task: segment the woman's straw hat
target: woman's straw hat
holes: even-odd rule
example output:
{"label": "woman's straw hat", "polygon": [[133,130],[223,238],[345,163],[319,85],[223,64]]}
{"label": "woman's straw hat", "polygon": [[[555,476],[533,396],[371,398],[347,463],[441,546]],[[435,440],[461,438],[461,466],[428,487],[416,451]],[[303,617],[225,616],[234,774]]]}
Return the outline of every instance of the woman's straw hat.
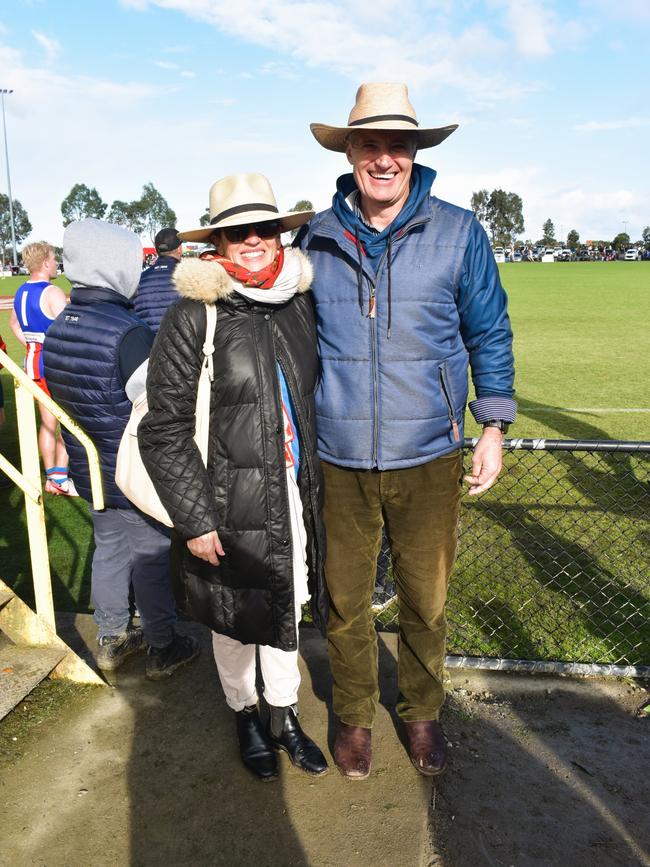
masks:
{"label": "woman's straw hat", "polygon": [[315,123],[311,124],[310,128],[317,141],[324,147],[332,151],[346,152],[347,138],[352,131],[363,129],[388,130],[406,130],[415,133],[418,149],[431,147],[439,144],[458,128],[457,124],[436,128],[420,129],[415,111],[409,100],[407,87],[404,83],[385,82],[362,84],[357,91],[356,102],[350,113],[347,127],[336,127]]}
{"label": "woman's straw hat", "polygon": [[284,231],[296,228],[309,220],[314,215],[314,211],[294,211],[280,212],[269,181],[264,175],[257,173],[245,173],[225,177],[217,181],[211,186],[209,194],[210,225],[178,233],[181,239],[187,241],[205,241],[217,230],[221,228],[270,221],[280,221]]}

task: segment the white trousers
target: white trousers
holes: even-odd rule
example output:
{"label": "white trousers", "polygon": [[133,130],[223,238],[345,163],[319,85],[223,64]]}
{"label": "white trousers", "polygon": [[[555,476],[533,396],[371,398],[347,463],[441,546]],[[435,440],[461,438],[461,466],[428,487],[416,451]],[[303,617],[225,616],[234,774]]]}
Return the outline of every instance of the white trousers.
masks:
{"label": "white trousers", "polygon": [[[219,677],[228,706],[235,711],[239,711],[258,702],[256,686],[256,651],[258,647],[265,699],[271,706],[284,707],[297,703],[300,678],[298,663],[298,651],[285,651],[264,645],[243,644],[237,640],[212,632],[213,650]],[[289,469],[287,473],[292,541],[296,627],[296,635],[301,617],[301,605],[309,599],[307,583],[306,544],[307,540],[302,514],[302,505],[293,470]]]}
{"label": "white trousers", "polygon": [[[236,640],[213,632],[213,649],[219,677],[228,706],[235,711],[240,711],[248,706],[255,705],[258,700],[256,685],[256,651],[258,647],[265,699],[269,704],[278,707],[286,707],[297,703],[300,683],[300,674],[298,664],[298,651],[285,651],[264,645],[244,644]],[[301,606],[296,603],[296,629],[301,618]]]}

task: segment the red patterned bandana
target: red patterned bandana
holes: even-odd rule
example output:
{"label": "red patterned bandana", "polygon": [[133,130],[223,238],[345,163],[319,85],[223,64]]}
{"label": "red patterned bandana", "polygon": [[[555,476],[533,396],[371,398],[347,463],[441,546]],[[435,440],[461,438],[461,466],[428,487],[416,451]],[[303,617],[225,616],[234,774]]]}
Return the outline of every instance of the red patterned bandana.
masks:
{"label": "red patterned bandana", "polygon": [[280,248],[279,253],[274,262],[265,268],[258,271],[251,271],[212,251],[208,251],[201,254],[200,259],[210,261],[214,261],[221,265],[232,278],[246,286],[262,289],[270,289],[274,284],[282,269],[284,262],[284,249]]}

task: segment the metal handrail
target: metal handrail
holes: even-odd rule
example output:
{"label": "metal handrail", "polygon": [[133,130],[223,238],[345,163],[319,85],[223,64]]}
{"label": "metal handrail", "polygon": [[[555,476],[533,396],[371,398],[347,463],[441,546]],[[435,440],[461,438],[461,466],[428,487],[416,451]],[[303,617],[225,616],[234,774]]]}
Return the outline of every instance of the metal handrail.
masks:
{"label": "metal handrail", "polygon": [[99,511],[105,508],[101,470],[97,451],[91,439],[61,407],[26,375],[22,369],[4,351],[0,350],[0,362],[13,377],[16,393],[16,410],[22,471],[15,468],[4,455],[0,454],[0,467],[24,493],[35,600],[37,614],[55,629],[55,621],[43,500],[35,412],[32,397],[44,406],[81,442],[87,454],[93,503],[93,507]]}

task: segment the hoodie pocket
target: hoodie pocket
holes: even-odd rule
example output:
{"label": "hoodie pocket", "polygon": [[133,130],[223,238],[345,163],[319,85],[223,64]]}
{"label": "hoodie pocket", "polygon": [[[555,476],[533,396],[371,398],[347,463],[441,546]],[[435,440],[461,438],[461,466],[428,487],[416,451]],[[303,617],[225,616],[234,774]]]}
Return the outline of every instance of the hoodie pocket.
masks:
{"label": "hoodie pocket", "polygon": [[445,363],[439,367],[439,378],[441,390],[447,408],[454,441],[459,442],[460,438],[458,421],[455,416],[453,398],[448,378],[447,364]]}

